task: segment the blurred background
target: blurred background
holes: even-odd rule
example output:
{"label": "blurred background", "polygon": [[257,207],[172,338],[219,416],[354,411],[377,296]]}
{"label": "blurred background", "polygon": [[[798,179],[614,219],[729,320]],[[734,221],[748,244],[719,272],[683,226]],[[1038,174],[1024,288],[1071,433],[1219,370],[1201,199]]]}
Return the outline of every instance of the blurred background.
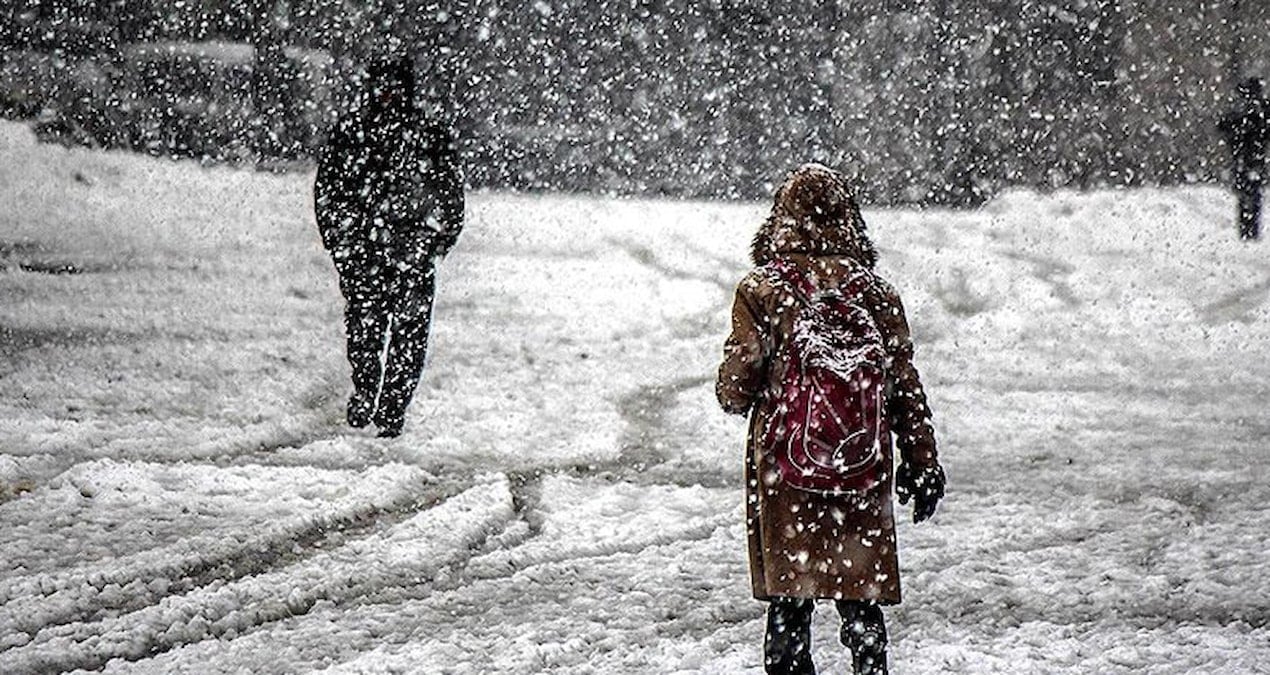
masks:
{"label": "blurred background", "polygon": [[1238,78],[1266,74],[1270,60],[1270,3],[1247,0],[872,0],[716,0],[689,2],[646,0],[475,0],[443,3],[420,0],[5,0],[0,6],[0,111],[10,118],[34,118],[42,140],[285,168],[312,155],[339,110],[347,107],[358,64],[382,51],[409,52],[462,139],[469,183],[477,187],[702,197],[759,198],[788,167],[812,158],[849,169],[870,203],[975,205],[1008,184],[1041,188],[1176,184],[1224,180],[1230,162],[1216,122],[1233,103]]}
{"label": "blurred background", "polygon": [[[1241,204],[1261,193],[1265,115],[1245,113],[1242,134],[1223,134],[1241,79],[1270,75],[1270,3],[1265,0],[647,1],[0,0],[0,111],[0,189],[0,672],[207,673],[445,671],[455,673],[761,673],[764,607],[747,596],[741,419],[719,412],[713,388],[736,281],[746,275],[749,243],[786,168],[816,158],[856,175],[883,273],[903,294],[950,484],[933,524],[898,523],[905,603],[889,612],[893,663],[906,674],[1268,673],[1270,650],[1270,273],[1264,248],[1237,240],[1228,137],[1245,137]],[[402,437],[384,440],[346,427],[349,384],[338,278],[314,224],[313,159],[337,117],[352,110],[363,65],[384,54],[412,55],[421,81],[419,107],[454,124],[471,186],[462,238],[439,272],[428,366]],[[827,605],[813,630],[823,673],[851,669]]]}

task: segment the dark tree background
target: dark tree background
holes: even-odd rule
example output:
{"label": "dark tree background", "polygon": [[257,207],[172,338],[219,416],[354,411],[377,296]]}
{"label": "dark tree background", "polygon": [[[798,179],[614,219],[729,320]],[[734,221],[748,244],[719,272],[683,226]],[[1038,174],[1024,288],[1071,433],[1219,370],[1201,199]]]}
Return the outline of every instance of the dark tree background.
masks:
{"label": "dark tree background", "polygon": [[[413,53],[429,86],[426,105],[453,118],[464,142],[469,179],[475,185],[697,196],[758,197],[790,166],[812,158],[849,168],[871,201],[970,204],[1008,184],[1080,187],[1221,180],[1227,160],[1213,122],[1231,100],[1234,75],[1264,75],[1270,62],[1270,5],[1237,0],[875,0],[864,2],[813,0],[709,0],[705,2],[570,0],[428,2],[423,0],[191,0],[178,4],[152,0],[8,0],[0,14],[6,25],[0,104],[12,115],[40,115],[48,134],[71,140],[214,158],[295,157],[312,153],[337,110],[349,105],[348,86],[362,61],[385,50]],[[165,68],[192,83],[175,99],[151,75]],[[137,132],[144,108],[155,122]]]}

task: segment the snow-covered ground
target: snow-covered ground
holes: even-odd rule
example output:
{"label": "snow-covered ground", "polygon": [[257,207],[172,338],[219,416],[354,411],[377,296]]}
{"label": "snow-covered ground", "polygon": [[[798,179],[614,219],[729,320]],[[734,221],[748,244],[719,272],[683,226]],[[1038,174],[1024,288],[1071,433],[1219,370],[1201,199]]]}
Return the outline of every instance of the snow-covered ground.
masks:
{"label": "snow-covered ground", "polygon": [[[388,442],[341,426],[346,383],[338,289],[311,219],[309,176],[265,174],[35,144],[24,126],[0,124],[0,635],[0,673],[103,669],[107,672],[761,673],[762,606],[748,597],[739,483],[743,422],[716,411],[711,388],[733,284],[744,272],[748,239],[765,206],[485,194],[472,195],[465,238],[443,267],[430,363],[402,437]],[[1235,241],[1232,200],[1214,187],[1079,194],[1008,193],[975,213],[867,212],[888,275],[906,299],[950,477],[949,496],[932,523],[900,528],[905,604],[888,612],[894,673],[1270,673],[1270,267],[1267,247]],[[823,673],[849,670],[828,605],[817,610],[816,654]]]}

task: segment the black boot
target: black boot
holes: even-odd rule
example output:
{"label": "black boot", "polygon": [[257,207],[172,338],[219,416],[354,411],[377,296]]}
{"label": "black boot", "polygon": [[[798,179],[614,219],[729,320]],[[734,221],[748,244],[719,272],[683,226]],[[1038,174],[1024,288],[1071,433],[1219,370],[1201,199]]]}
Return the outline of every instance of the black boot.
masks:
{"label": "black boot", "polygon": [[841,601],[837,604],[842,620],[840,640],[853,653],[853,663],[855,675],[888,675],[888,666],[886,650],[888,642],[882,610],[876,603],[861,601]]}
{"label": "black boot", "polygon": [[776,598],[771,601],[767,616],[767,627],[764,647],[765,653],[765,671],[770,675],[816,675],[811,656],[811,642],[810,627],[814,604],[813,600],[796,598]]}
{"label": "black boot", "polygon": [[381,438],[395,438],[401,435],[404,427],[404,417],[399,417],[389,418],[379,416],[374,422],[379,429],[377,436]]}
{"label": "black boot", "polygon": [[355,428],[362,428],[367,426],[371,421],[374,410],[374,396],[360,391],[355,391],[349,399],[346,416],[348,424]]}

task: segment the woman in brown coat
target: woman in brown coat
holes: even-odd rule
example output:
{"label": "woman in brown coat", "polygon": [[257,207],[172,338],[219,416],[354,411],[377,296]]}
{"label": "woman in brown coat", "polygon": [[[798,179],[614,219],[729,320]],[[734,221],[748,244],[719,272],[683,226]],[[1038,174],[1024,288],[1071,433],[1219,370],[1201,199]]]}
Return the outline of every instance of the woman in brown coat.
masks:
{"label": "woman in brown coat", "polygon": [[[894,486],[902,504],[914,499],[914,523],[930,517],[943,494],[944,476],[938,461],[927,401],[912,360],[913,345],[897,291],[873,272],[876,256],[857,205],[842,175],[820,165],[804,165],[792,173],[776,194],[773,209],[754,239],[752,255],[756,268],[739,283],[716,389],[720,404],[728,413],[750,414],[746,461],[747,517],[750,566],[754,597],[769,602],[765,656],[767,673],[813,673],[809,626],[815,599],[834,599],[842,618],[841,640],[853,653],[856,673],[886,673],[886,636],[880,605],[897,604],[901,600],[891,491]],[[784,368],[781,345],[791,334],[799,300],[772,272],[774,265],[796,269],[819,291],[841,289],[847,280],[863,277],[866,283],[852,283],[858,305],[866,307],[883,341],[887,375],[884,414],[902,461],[892,477],[894,462],[889,439],[881,443],[884,458],[876,486],[862,492],[831,495],[792,489],[779,474],[772,448],[762,447],[765,427],[772,421]]]}

